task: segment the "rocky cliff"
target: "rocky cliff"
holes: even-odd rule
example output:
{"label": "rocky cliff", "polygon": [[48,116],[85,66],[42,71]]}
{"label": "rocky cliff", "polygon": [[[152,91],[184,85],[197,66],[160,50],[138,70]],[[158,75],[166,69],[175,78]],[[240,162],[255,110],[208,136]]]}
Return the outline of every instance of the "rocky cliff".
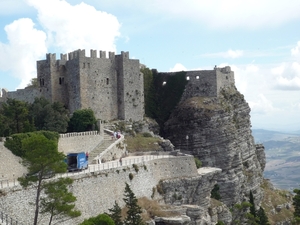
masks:
{"label": "rocky cliff", "polygon": [[[254,196],[256,205],[260,205],[262,198],[262,192],[260,187],[263,177],[263,172],[265,165],[265,158],[263,145],[256,146],[251,131],[250,114],[250,109],[242,94],[239,93],[234,85],[221,89],[218,97],[194,97],[184,98],[185,94],[176,108],[171,114],[168,121],[165,124],[164,129],[166,138],[170,139],[177,149],[192,154],[197,157],[202,161],[203,166],[216,167],[221,168],[222,172],[217,181],[220,189],[221,201],[230,207],[237,203],[244,201],[249,200],[250,189]],[[187,85],[185,92],[189,90]]]}

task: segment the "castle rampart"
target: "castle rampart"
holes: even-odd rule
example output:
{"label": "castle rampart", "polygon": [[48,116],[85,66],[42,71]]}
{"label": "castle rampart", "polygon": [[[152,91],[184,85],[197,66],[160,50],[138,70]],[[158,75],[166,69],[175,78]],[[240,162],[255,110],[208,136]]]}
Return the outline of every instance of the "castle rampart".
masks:
{"label": "castle rampart", "polygon": [[36,97],[44,97],[51,102],[60,102],[72,113],[77,109],[91,108],[94,112],[97,119],[106,120],[120,119],[125,120],[142,120],[144,115],[144,100],[143,77],[140,73],[139,60],[129,58],[129,52],[123,52],[119,55],[109,51],[107,59],[105,51],[100,51],[98,58],[96,50],[90,50],[90,57],[85,56],[85,51],[80,49],[69,53],[60,55],[60,59],[56,59],[56,54],[46,54],[46,59],[37,61],[37,75],[38,87],[34,88],[27,88],[13,92],[9,92],[1,91],[4,93],[0,100],[5,102],[7,98],[13,98],[24,101],[33,102]]}
{"label": "castle rampart", "polygon": [[[156,190],[160,180],[164,181],[164,187],[172,183],[172,188],[167,189],[164,200],[169,201],[172,195],[176,194],[182,196],[181,204],[188,204],[199,203],[197,201],[208,202],[210,193],[215,183],[215,177],[219,174],[221,170],[217,169],[201,173],[196,169],[193,156],[179,156],[153,160],[142,163],[135,163],[139,169],[138,173],[131,165],[127,165],[120,168],[110,169],[102,171],[84,174],[74,177],[74,182],[71,189],[77,198],[76,207],[81,210],[82,214],[79,218],[59,222],[59,224],[77,224],[83,221],[84,218],[88,218],[105,212],[115,204],[115,199],[121,207],[125,206],[122,200],[124,194],[125,182],[129,183],[132,190],[138,198],[143,197],[158,199],[163,200]],[[0,197],[0,208],[5,209],[8,214],[30,224],[34,213],[34,206],[28,202],[34,202],[35,190],[27,187],[27,190],[16,187],[12,190],[3,190],[7,195]],[[41,223],[45,223],[50,218],[40,214]],[[128,174],[133,174],[133,178],[131,181]],[[185,189],[181,188],[183,183]]]}
{"label": "castle rampart", "polygon": [[[27,88],[13,92],[3,92],[0,98],[0,102],[8,98],[13,98],[24,101],[33,102],[36,97],[44,97],[51,102],[61,102],[72,114],[75,110],[89,108],[94,111],[96,118],[104,121],[117,119],[138,121],[143,119],[144,113],[144,86],[143,74],[140,73],[140,65],[139,60],[129,58],[129,52],[122,52],[116,56],[114,52],[109,52],[107,59],[105,51],[99,51],[99,58],[96,50],[90,50],[90,57],[85,56],[85,51],[80,49],[69,53],[60,55],[60,59],[56,59],[56,54],[46,54],[46,59],[37,61],[37,78],[39,87],[35,88]],[[182,99],[199,96],[208,97],[217,97],[222,88],[234,85],[234,75],[229,66],[222,68],[215,67],[213,70],[205,70],[185,71],[188,82],[183,93]],[[177,73],[157,73],[163,75],[171,76]]]}

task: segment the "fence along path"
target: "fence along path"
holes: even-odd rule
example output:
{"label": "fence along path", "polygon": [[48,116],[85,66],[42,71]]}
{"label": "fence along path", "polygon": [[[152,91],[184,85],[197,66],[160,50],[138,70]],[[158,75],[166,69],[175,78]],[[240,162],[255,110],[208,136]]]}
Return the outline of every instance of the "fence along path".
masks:
{"label": "fence along path", "polygon": [[[142,163],[148,161],[156,159],[168,158],[172,157],[176,157],[177,156],[167,155],[146,155],[142,156],[131,156],[122,158],[122,162],[118,161],[120,160],[111,161],[99,164],[93,164],[89,165],[87,169],[80,171],[71,172],[60,174],[56,174],[55,177],[48,179],[56,179],[62,177],[70,177],[83,174],[86,174],[99,171],[104,170],[126,166],[134,164]],[[0,180],[0,189],[18,186],[20,185],[16,178],[12,180]]]}

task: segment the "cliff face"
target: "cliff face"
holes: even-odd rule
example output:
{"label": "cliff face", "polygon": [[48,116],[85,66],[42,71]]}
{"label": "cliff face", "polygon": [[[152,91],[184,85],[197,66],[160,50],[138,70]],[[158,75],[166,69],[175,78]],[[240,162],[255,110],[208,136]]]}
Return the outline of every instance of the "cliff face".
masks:
{"label": "cliff face", "polygon": [[237,91],[234,85],[233,86],[222,89],[218,97],[195,97],[183,99],[172,113],[169,119],[165,124],[164,130],[167,138],[174,144],[176,148],[194,155],[202,161],[203,166],[217,167],[223,170],[217,181],[220,189],[221,199],[227,206],[231,206],[235,204],[249,199],[250,189],[254,196],[256,205],[260,205],[262,194],[260,187],[263,177],[263,170],[265,166],[265,158],[263,146],[256,146],[251,133],[250,114],[250,109],[242,94]]}

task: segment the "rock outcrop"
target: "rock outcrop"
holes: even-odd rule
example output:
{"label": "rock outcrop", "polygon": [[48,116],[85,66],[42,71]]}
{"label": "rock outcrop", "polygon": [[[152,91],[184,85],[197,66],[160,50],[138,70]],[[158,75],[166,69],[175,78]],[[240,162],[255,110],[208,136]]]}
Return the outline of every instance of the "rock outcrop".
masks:
{"label": "rock outcrop", "polygon": [[256,205],[260,205],[262,194],[260,186],[263,178],[263,170],[265,166],[265,158],[263,146],[256,146],[251,132],[250,115],[250,109],[242,94],[237,91],[234,85],[222,89],[217,97],[195,97],[183,98],[171,115],[169,119],[165,124],[164,130],[167,138],[174,144],[176,149],[192,154],[197,157],[202,161],[203,166],[210,167],[217,167],[222,169],[222,173],[217,180],[221,197],[223,203],[230,207],[237,203],[244,201],[249,200],[250,189],[254,196]]}

